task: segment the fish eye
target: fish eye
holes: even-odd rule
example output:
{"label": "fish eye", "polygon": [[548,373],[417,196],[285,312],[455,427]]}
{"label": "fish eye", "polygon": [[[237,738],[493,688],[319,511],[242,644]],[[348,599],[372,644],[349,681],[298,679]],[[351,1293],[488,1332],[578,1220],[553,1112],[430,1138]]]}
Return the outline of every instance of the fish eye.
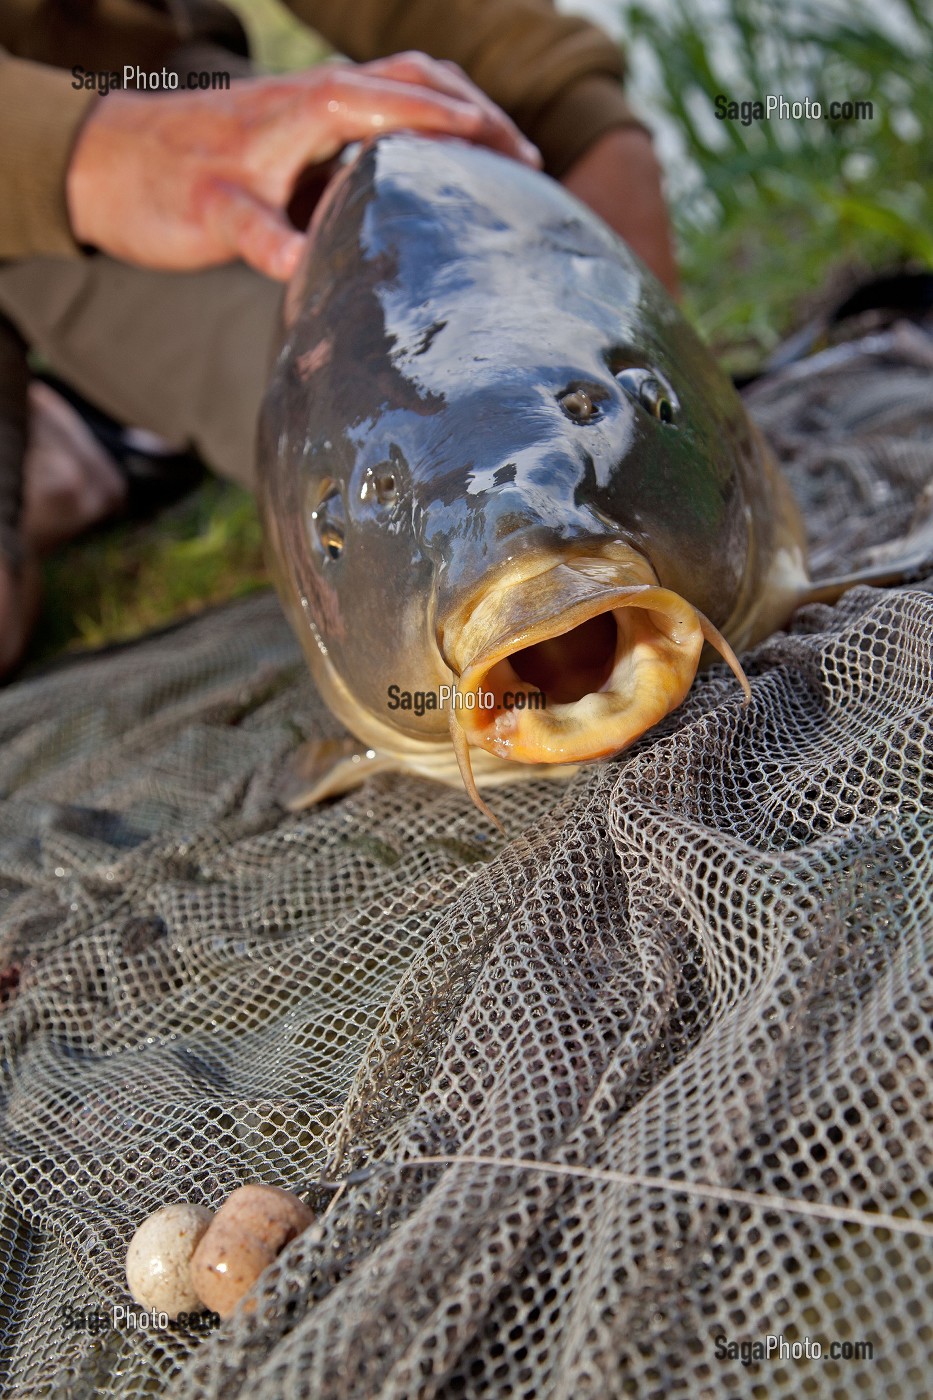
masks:
{"label": "fish eye", "polygon": [[678,406],[676,397],[670,389],[651,371],[643,369],[626,369],[617,373],[615,377],[621,388],[640,403],[642,407],[656,419],[664,424],[674,425]]}
{"label": "fish eye", "polygon": [[391,473],[385,473],[376,476],[374,480],[374,489],[377,501],[383,505],[391,504],[397,499],[398,491],[396,477]]}
{"label": "fish eye", "polygon": [[644,382],[639,391],[639,400],[653,416],[662,422],[669,424],[674,421],[674,408],[671,399],[666,395],[658,382],[654,380]]}
{"label": "fish eye", "polygon": [[316,508],[312,510],[310,517],[313,531],[322,550],[328,558],[335,560],[339,558],[344,548],[346,526],[345,513],[342,495],[338,486],[330,484],[325,490]]}
{"label": "fish eye", "polygon": [[366,469],[360,488],[360,500],[366,503],[375,504],[382,507],[392,507],[399,499],[404,488],[406,463],[399,449],[393,444],[384,460]]}
{"label": "fish eye", "polygon": [[599,416],[600,410],[592,395],[582,388],[569,390],[558,397],[558,401],[565,414],[574,421],[580,423],[589,423]]}

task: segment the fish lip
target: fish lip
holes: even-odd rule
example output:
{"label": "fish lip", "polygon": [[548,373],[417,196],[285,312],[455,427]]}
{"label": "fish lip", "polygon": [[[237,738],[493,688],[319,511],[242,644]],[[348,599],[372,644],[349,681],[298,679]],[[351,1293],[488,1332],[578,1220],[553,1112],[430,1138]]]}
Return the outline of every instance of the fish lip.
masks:
{"label": "fish lip", "polygon": [[[699,610],[679,594],[663,586],[645,556],[624,541],[616,540],[562,554],[525,558],[497,570],[470,605],[460,609],[437,634],[444,659],[458,681],[459,702],[453,705],[450,721],[459,763],[470,745],[521,763],[568,763],[589,761],[622,751],[684,701],[696,674],[704,641],[710,642],[736,673],[749,699],[749,685],[729,644]],[[506,705],[506,691],[539,693],[530,680],[535,674],[552,688],[542,707]],[[542,647],[536,657],[522,657],[522,675],[512,663],[519,652],[567,637],[567,646]],[[615,626],[614,638],[606,628],[582,632],[583,626],[610,613]]]}
{"label": "fish lip", "polygon": [[[621,588],[645,585],[657,586],[659,581],[647,558],[624,540],[616,539],[563,552],[556,560],[553,554],[536,554],[504,562],[484,577],[480,591],[452,614],[438,622],[434,630],[437,646],[444,663],[456,678],[492,648],[506,642],[514,651],[522,647],[529,633],[540,629],[547,606],[541,592],[549,587],[561,595],[560,617],[573,605],[604,597]],[[503,635],[499,620],[516,612],[506,599],[529,594],[531,584],[535,584],[535,602],[526,626],[516,625],[510,634]]]}
{"label": "fish lip", "polygon": [[[589,761],[619,753],[683,702],[695,677],[703,645],[705,619],[681,596],[657,585],[637,584],[603,592],[542,623],[533,636],[527,629],[502,637],[461,671],[458,689],[462,695],[492,696],[491,705],[455,710],[455,717],[469,744],[504,758],[524,763],[566,763]],[[514,670],[510,658],[530,645],[568,635],[586,622],[610,613],[616,625],[615,645],[605,681],[595,689],[585,689],[576,699],[552,701],[546,697],[542,708],[508,707],[505,694],[542,694]]]}

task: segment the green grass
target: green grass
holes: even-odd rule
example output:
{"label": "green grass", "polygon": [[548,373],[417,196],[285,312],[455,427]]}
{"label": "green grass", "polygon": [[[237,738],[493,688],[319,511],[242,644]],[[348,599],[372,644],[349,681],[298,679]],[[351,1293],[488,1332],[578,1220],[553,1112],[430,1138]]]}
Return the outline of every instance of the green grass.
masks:
{"label": "green grass", "polygon": [[263,558],[261,532],[254,501],[245,491],[228,483],[213,479],[150,522],[126,523],[95,533],[63,550],[46,563],[44,571],[45,599],[40,626],[29,655],[29,664],[42,663],[62,651],[126,640],[210,605],[233,599],[266,585],[268,578]]}
{"label": "green grass", "polygon": [[[688,311],[732,371],[749,371],[808,312],[822,288],[846,289],[868,271],[914,262],[933,266],[933,135],[928,121],[933,25],[922,0],[888,0],[913,28],[910,38],[894,38],[865,0],[814,4],[798,0],[791,17],[778,0],[723,0],[716,23],[700,18],[695,0],[672,0],[662,11],[637,4],[626,7],[626,32],[653,52],[660,72],[659,105],[676,124],[699,178],[674,203]],[[47,603],[31,659],[45,659],[64,649],[124,639],[218,601],[239,595],[266,582],[255,510],[249,498],[235,488],[214,481],[151,524],[119,526],[67,548],[46,570]],[[874,102],[875,120],[845,125],[822,122],[731,125],[713,120],[713,100],[720,91],[740,101],[775,92],[796,99],[866,99]],[[276,0],[236,0],[267,68],[281,70],[319,61],[327,47],[301,29]]]}
{"label": "green grass", "polygon": [[267,72],[281,72],[312,66],[332,51],[325,41],[308,29],[278,0],[225,0],[230,8],[237,11],[249,34],[252,54],[258,65]]}
{"label": "green grass", "polygon": [[[637,4],[627,10],[627,32],[653,52],[661,74],[659,106],[676,125],[701,180],[675,204],[688,312],[733,371],[750,371],[799,320],[822,288],[848,287],[871,271],[912,262],[933,267],[933,135],[929,77],[933,63],[933,19],[922,0],[892,0],[883,8],[860,1],[796,0],[792,7],[770,0],[723,0],[714,23],[693,0],[669,0],[662,13]],[[720,92],[739,102],[775,93],[797,101],[809,96],[828,108],[831,101],[871,101],[874,119],[860,122],[773,121],[746,125],[716,120],[713,101]],[[906,33],[895,38],[878,13],[897,14]]]}

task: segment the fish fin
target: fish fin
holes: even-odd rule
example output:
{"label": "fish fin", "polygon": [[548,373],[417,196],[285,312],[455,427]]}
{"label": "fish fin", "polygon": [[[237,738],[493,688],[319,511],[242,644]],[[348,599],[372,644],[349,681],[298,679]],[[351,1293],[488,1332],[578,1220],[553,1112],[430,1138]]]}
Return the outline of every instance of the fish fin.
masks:
{"label": "fish fin", "polygon": [[505,835],[504,827],[480,795],[473,775],[467,736],[457,720],[455,710],[451,707],[448,718],[451,739],[464,787],[478,809],[486,817]]}
{"label": "fish fin", "polygon": [[[502,825],[478,793],[472,759],[461,727],[451,725],[451,735],[456,763],[442,764],[414,760],[406,762],[367,747],[352,737],[306,741],[289,757],[275,796],[280,805],[290,811],[301,811],[328,798],[342,795],[361,785],[370,777],[386,772],[406,772],[459,788],[461,782],[480,811],[502,831]],[[528,778],[568,781],[578,770],[580,765],[525,765],[497,759],[479,749],[476,753],[480,781],[485,785],[509,784]]]}
{"label": "fish fin", "polygon": [[795,602],[795,608],[810,603],[835,604],[850,588],[861,585],[891,587],[917,581],[933,568],[933,483],[929,483],[921,494],[908,532],[898,539],[878,547],[871,552],[871,562],[865,567],[850,574],[815,582],[800,590]]}
{"label": "fish fin", "polygon": [[696,614],[704,640],[712,646],[727,663],[742,687],[746,704],[750,702],[752,698],[751,688],[746,675],[733,649],[721,633],[703,614],[696,610]]}
{"label": "fish fin", "polygon": [[291,757],[281,779],[276,795],[279,804],[291,811],[299,811],[330,797],[342,795],[360,785],[372,775],[399,767],[396,762],[364,746],[357,739],[345,738],[312,740],[302,744]]}
{"label": "fish fin", "polygon": [[795,609],[814,603],[835,604],[852,588],[859,586],[894,587],[910,581],[922,571],[915,567],[897,568],[877,566],[815,583],[801,591],[795,600]]}

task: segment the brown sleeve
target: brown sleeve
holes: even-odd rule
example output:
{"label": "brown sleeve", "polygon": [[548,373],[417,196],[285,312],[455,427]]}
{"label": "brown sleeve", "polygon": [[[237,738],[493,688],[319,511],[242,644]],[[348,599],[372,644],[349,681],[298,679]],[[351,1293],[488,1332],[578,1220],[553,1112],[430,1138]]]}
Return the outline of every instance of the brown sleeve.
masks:
{"label": "brown sleeve", "polygon": [[91,102],[99,100],[94,92],[73,90],[71,73],[11,57],[0,49],[0,214],[0,260],[35,255],[70,255],[78,252],[70,227],[65,199],[65,173],[77,131]]}
{"label": "brown sleeve", "polygon": [[559,177],[596,138],[613,127],[639,125],[621,91],[622,51],[608,35],[584,19],[558,13],[550,0],[353,0],[288,0],[289,7],[340,51],[356,61],[367,61],[408,49],[419,49],[434,57],[456,61],[481,88],[508,113],[542,151],[548,172]]}

